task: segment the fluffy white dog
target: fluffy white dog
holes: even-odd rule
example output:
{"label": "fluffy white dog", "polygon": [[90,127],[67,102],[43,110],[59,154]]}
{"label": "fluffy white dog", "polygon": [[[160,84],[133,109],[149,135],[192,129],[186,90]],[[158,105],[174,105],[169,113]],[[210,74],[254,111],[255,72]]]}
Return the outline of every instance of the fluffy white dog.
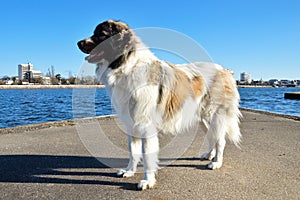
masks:
{"label": "fluffy white dog", "polygon": [[128,141],[130,156],[128,167],[117,172],[118,176],[129,177],[135,174],[138,164],[142,159],[144,166],[144,178],[138,184],[139,189],[152,188],[156,182],[155,176],[158,166],[159,141],[157,135],[158,131],[175,134],[189,128],[195,124],[202,124],[207,134],[209,145],[208,151],[201,158],[211,160],[207,167],[212,170],[222,167],[223,153],[227,138],[235,144],[239,145],[240,139],[239,118],[241,114],[239,110],[239,94],[234,80],[231,73],[217,64],[200,62],[188,64],[175,65],[159,60],[140,40],[129,26],[122,22],[110,20],[102,23],[97,26],[92,36],[78,42],[79,48],[85,53],[90,54],[85,58],[88,62],[97,64],[96,74],[101,82],[105,84],[107,90],[112,100],[113,105],[120,119],[125,123],[128,135]]}

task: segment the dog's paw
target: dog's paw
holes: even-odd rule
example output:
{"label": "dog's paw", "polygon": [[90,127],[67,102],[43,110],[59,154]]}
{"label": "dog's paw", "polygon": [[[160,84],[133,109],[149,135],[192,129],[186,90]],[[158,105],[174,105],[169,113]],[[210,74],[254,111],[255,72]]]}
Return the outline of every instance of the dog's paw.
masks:
{"label": "dog's paw", "polygon": [[128,170],[130,171],[128,171],[124,169],[121,169],[117,171],[117,175],[118,177],[122,177],[126,178],[134,176],[135,172]]}
{"label": "dog's paw", "polygon": [[142,180],[138,183],[137,188],[140,190],[152,189],[156,183],[156,180],[154,179],[152,180]]}
{"label": "dog's paw", "polygon": [[200,160],[207,160],[212,161],[214,159],[215,155],[215,153],[213,152],[208,152],[210,153],[205,153],[201,155]]}
{"label": "dog's paw", "polygon": [[210,162],[207,166],[208,169],[213,169],[211,170],[217,169],[222,167],[222,162]]}

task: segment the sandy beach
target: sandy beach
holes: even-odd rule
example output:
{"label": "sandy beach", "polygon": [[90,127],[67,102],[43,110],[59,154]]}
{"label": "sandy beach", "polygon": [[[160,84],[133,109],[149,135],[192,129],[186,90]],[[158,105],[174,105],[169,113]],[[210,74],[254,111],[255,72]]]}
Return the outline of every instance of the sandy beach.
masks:
{"label": "sandy beach", "polygon": [[[136,183],[144,176],[140,173],[131,178],[118,178],[115,174],[117,169],[108,167],[95,158],[83,139],[95,127],[90,125],[90,121],[97,121],[111,142],[123,149],[126,149],[126,137],[116,119],[112,116],[80,121],[65,121],[18,127],[7,129],[0,129],[0,199],[157,199],[275,199],[300,199],[300,148],[299,144],[300,138],[300,124],[299,117],[290,117],[246,110],[242,110],[244,117],[241,123],[242,140],[241,149],[236,148],[233,144],[228,143],[225,151],[223,168],[216,170],[207,170],[205,166],[208,162],[199,160],[200,148],[203,144],[204,134],[200,132],[195,137],[185,152],[174,162],[161,168],[157,173],[158,184],[154,189],[143,191],[136,191]],[[107,157],[123,165],[128,161],[122,157]],[[161,141],[166,145],[170,141],[162,137]]]}

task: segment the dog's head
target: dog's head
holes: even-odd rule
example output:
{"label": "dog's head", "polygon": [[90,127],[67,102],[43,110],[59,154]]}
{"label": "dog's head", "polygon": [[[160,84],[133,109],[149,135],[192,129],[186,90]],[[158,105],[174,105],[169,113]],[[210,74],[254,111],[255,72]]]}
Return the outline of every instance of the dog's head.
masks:
{"label": "dog's head", "polygon": [[81,51],[90,55],[86,57],[87,61],[91,63],[99,63],[103,60],[107,61],[108,63],[112,63],[116,60],[125,55],[125,56],[129,54],[133,51],[134,47],[132,40],[133,33],[130,29],[125,23],[117,21],[112,20],[108,20],[98,25],[94,31],[93,35],[90,37],[82,40],[77,43],[78,46]]}

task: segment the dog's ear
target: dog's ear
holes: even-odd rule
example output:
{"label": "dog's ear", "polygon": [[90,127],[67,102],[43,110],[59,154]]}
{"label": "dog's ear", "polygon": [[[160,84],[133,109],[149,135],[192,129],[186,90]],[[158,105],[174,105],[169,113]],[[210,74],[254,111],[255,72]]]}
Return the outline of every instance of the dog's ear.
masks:
{"label": "dog's ear", "polygon": [[124,31],[128,31],[129,29],[129,28],[125,23],[119,22],[116,24],[116,29],[120,32]]}
{"label": "dog's ear", "polygon": [[129,29],[128,25],[124,24],[126,23],[110,20],[107,22],[110,24],[111,28],[112,35],[124,32],[124,31],[128,31]]}

